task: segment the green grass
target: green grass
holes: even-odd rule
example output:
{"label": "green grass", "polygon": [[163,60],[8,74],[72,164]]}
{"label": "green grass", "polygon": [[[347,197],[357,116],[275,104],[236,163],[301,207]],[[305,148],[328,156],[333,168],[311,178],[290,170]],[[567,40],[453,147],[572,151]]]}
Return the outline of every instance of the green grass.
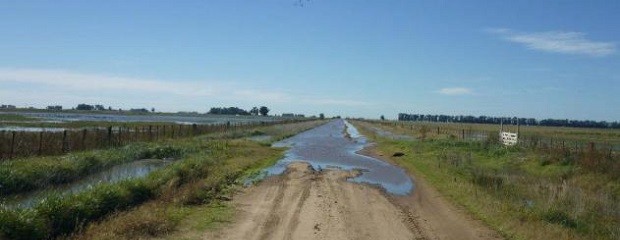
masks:
{"label": "green grass", "polygon": [[[540,138],[545,140],[552,139],[556,140],[555,144],[560,144],[563,139],[567,145],[577,143],[584,144],[589,142],[593,142],[601,144],[620,145],[620,129],[607,129],[585,128],[563,127],[533,126],[520,126],[520,132],[523,137],[531,137]],[[448,132],[458,138],[464,129],[467,133],[470,131],[474,132],[478,131],[490,133],[499,132],[501,126],[493,124],[457,123],[416,122],[405,122],[384,121],[378,122],[377,126],[390,127],[391,131],[398,134],[403,134],[414,135],[420,137],[420,128],[426,128],[428,137],[436,137],[436,128],[440,128],[443,136],[448,135],[443,132]],[[504,131],[517,132],[517,126],[509,125],[504,125]]]}
{"label": "green grass", "polygon": [[[0,206],[0,239],[42,239],[71,237],[78,239],[130,239],[163,236],[179,231],[182,222],[194,219],[196,229],[213,227],[229,218],[232,210],[223,203],[231,198],[234,188],[243,182],[244,178],[256,173],[260,169],[271,165],[281,158],[284,150],[270,147],[260,143],[241,139],[232,139],[236,134],[232,133],[221,138],[206,136],[167,142],[185,151],[183,158],[164,168],[154,171],[145,178],[126,180],[118,183],[96,185],[92,189],[72,195],[56,195],[50,196],[30,209],[8,209]],[[295,131],[302,131],[315,124],[301,124],[286,129],[274,130],[264,129],[275,134],[289,134]],[[40,163],[27,163],[39,168],[47,166]],[[74,168],[77,163],[67,163],[65,167]],[[204,215],[196,215],[196,211],[203,211]]]}
{"label": "green grass", "polygon": [[34,118],[32,118],[17,114],[3,113],[5,114],[0,114],[0,120],[0,124],[2,124],[1,122],[14,122],[33,121],[38,121],[38,119]]}
{"label": "green grass", "polygon": [[[474,216],[482,220],[506,237],[514,239],[618,239],[620,235],[620,181],[614,171],[586,167],[588,156],[569,153],[536,150],[518,147],[507,148],[491,142],[473,141],[465,141],[438,136],[432,136],[423,141],[399,141],[378,137],[372,133],[369,123],[354,122],[365,135],[369,136],[378,143],[378,149],[387,156],[394,152],[404,152],[406,156],[391,159],[417,176],[423,178],[447,197],[457,204],[463,206]],[[396,132],[399,127],[372,124],[373,126]],[[573,160],[564,161],[566,154]],[[609,161],[618,161],[617,156]],[[602,156],[594,155],[597,159]]]}
{"label": "green grass", "polygon": [[141,159],[156,158],[179,158],[188,153],[197,151],[201,147],[197,142],[185,141],[183,145],[179,142],[167,141],[166,142],[148,143],[136,143],[113,149],[71,153],[63,156],[33,157],[0,162],[0,197],[12,194],[44,188],[50,186],[62,184],[71,182],[90,174],[120,164]]}

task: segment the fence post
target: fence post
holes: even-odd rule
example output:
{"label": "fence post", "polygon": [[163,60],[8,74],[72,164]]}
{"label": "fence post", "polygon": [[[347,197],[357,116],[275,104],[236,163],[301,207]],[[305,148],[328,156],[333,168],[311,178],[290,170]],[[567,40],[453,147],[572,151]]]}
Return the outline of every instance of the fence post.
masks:
{"label": "fence post", "polygon": [[462,135],[461,133],[462,136],[463,141],[465,138],[465,131],[466,130],[462,129]]}
{"label": "fence post", "polygon": [[108,137],[107,141],[108,139],[108,146],[112,146],[112,128],[110,125],[107,130],[108,130],[108,134],[107,139]]}
{"label": "fence post", "polygon": [[14,153],[15,137],[16,134],[15,131],[12,131],[12,137],[10,151],[9,159],[13,158]]}
{"label": "fence post", "polygon": [[159,125],[156,125],[158,126],[154,126],[156,127],[155,132],[155,138],[157,142],[159,139]]}
{"label": "fence post", "polygon": [[171,125],[171,138],[174,139],[174,125]]}
{"label": "fence post", "polygon": [[149,125],[148,130],[149,137],[149,141],[152,141],[152,125]]}
{"label": "fence post", "polygon": [[37,154],[38,155],[40,156],[42,153],[42,145],[43,131],[40,131],[39,134],[39,141],[38,145]]}
{"label": "fence post", "polygon": [[82,150],[86,150],[86,143],[85,145],[87,133],[87,129],[83,129],[82,134],[81,144]]}
{"label": "fence post", "polygon": [[62,148],[61,150],[63,150],[60,152],[65,153],[67,150],[67,130],[63,130]]}
{"label": "fence post", "polygon": [[118,128],[118,145],[121,146],[122,146],[123,142],[122,135],[122,128],[120,125]]}
{"label": "fence post", "polygon": [[195,136],[197,131],[197,124],[193,123],[195,124],[192,124],[192,136]]}

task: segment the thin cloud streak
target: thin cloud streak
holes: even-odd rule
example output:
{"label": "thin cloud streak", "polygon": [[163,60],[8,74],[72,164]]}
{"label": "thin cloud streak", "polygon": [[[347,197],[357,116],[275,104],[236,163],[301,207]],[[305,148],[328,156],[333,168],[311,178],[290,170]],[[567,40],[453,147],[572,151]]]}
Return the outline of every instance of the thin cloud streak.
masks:
{"label": "thin cloud streak", "polygon": [[439,93],[445,95],[455,96],[458,95],[469,95],[473,94],[473,91],[472,90],[468,88],[458,87],[453,87],[451,88],[443,88],[437,91]]}
{"label": "thin cloud streak", "polygon": [[216,81],[171,81],[136,78],[116,77],[94,74],[86,74],[63,70],[22,69],[0,68],[0,83],[8,83],[51,90],[58,93],[54,99],[59,100],[58,96],[66,96],[64,100],[76,101],[75,96],[87,96],[92,93],[98,96],[108,95],[127,96],[127,99],[109,99],[108,102],[134,101],[137,96],[154,99],[169,99],[173,101],[183,101],[180,99],[194,99],[191,101],[207,101],[217,103],[226,103],[282,104],[294,101],[308,105],[321,106],[329,105],[336,106],[363,106],[369,104],[365,102],[346,99],[334,99],[323,96],[311,96],[296,94],[290,94],[283,91],[278,91],[255,88],[251,86],[239,87],[239,84],[229,81],[225,83]]}
{"label": "thin cloud streak", "polygon": [[548,52],[568,54],[575,54],[586,55],[596,57],[601,57],[610,55],[616,53],[616,44],[612,42],[598,42],[587,39],[585,33],[577,32],[558,31],[536,32],[529,33],[516,31],[504,28],[495,28],[485,30],[490,33],[498,36],[507,41],[521,44],[530,49],[538,50]]}

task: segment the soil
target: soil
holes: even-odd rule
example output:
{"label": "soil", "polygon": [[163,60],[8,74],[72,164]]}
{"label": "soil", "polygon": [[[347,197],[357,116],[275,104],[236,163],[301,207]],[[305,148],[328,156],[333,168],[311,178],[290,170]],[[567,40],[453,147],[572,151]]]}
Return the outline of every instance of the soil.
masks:
{"label": "soil", "polygon": [[[500,239],[499,235],[478,221],[469,217],[462,211],[449,204],[434,190],[426,185],[423,180],[417,179],[415,192],[409,196],[398,197],[388,194],[374,186],[349,182],[345,180],[357,176],[360,172],[331,169],[316,171],[306,162],[295,162],[290,164],[284,174],[267,178],[257,185],[243,189],[232,201],[238,211],[232,223],[218,230],[205,233],[204,239],[423,239]],[[365,149],[364,153],[382,159],[373,149]]]}

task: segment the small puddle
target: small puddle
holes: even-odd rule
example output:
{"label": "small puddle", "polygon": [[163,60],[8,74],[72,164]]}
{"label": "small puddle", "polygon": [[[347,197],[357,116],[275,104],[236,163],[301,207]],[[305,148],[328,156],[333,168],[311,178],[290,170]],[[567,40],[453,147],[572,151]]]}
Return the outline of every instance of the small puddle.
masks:
{"label": "small puddle", "polygon": [[405,135],[396,134],[387,130],[381,129],[373,126],[373,127],[370,128],[378,135],[382,137],[388,138],[394,140],[407,140],[411,141],[415,140],[415,138],[411,136]]}
{"label": "small puddle", "polygon": [[86,190],[96,185],[104,183],[113,183],[128,179],[144,177],[151,172],[171,164],[173,160],[151,159],[144,159],[125,164],[115,166],[106,170],[92,174],[74,182],[62,185],[52,186],[41,190],[8,196],[4,198],[0,199],[0,202],[9,208],[29,208],[35,205],[39,202],[52,194],[58,194],[65,195],[78,193]]}
{"label": "small puddle", "polygon": [[267,135],[259,135],[255,136],[247,137],[246,139],[253,141],[260,142],[267,142],[271,141],[272,137],[273,136]]}
{"label": "small puddle", "polygon": [[[358,151],[363,149],[367,142],[365,137],[359,133],[355,127],[346,121],[342,120],[335,120],[319,127],[306,131],[287,139],[274,143],[273,147],[290,147],[284,158],[279,161],[273,166],[267,169],[265,175],[276,175],[281,174],[285,171],[288,164],[294,161],[306,161],[316,169],[323,169],[336,167],[345,170],[351,170],[356,169],[361,170],[362,174],[349,180],[353,182],[366,183],[380,186],[388,192],[397,195],[404,195],[408,194],[413,190],[414,186],[413,182],[403,169],[377,159],[357,154]],[[345,129],[350,138],[346,137],[344,133]]]}

